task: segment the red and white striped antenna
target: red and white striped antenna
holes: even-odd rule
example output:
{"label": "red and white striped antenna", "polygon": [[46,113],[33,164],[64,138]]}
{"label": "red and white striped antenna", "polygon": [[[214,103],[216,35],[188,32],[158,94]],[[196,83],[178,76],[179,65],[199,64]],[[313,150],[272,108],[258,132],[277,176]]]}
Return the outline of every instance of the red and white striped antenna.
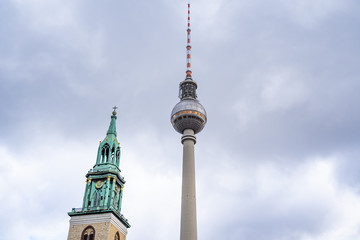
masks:
{"label": "red and white striped antenna", "polygon": [[188,3],[188,20],[187,37],[187,47],[186,45],[187,53],[187,63],[186,78],[190,78],[192,77],[191,74],[192,73],[191,68],[191,47],[190,36],[191,31],[190,26],[190,3]]}

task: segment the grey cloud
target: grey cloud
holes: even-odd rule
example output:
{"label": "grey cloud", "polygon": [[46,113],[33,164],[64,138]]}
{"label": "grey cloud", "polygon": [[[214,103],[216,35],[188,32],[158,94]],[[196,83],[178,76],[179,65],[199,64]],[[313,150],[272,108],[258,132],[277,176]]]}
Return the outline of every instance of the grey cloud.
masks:
{"label": "grey cloud", "polygon": [[[198,96],[208,113],[209,120],[204,131],[197,136],[196,155],[197,166],[199,238],[254,239],[326,239],[327,233],[344,240],[355,238],[348,233],[359,221],[348,216],[346,206],[355,208],[358,203],[358,171],[359,120],[358,67],[359,57],[358,4],[348,1],[326,1],[295,1],[291,4],[283,1],[244,1],[194,1],[192,14],[192,56],[193,76],[199,85]],[[44,223],[56,216],[56,223],[65,228],[51,233],[55,240],[66,238],[68,217],[65,212],[81,204],[84,175],[94,162],[98,141],[105,135],[112,106],[118,105],[118,133],[122,148],[122,172],[129,181],[124,196],[124,210],[128,218],[135,223],[129,231],[129,237],[145,238],[143,230],[148,227],[143,219],[154,219],[152,226],[156,234],[146,238],[167,239],[178,236],[179,212],[175,196],[168,196],[167,191],[180,192],[181,151],[180,136],[173,131],[169,121],[170,111],[177,102],[178,83],[185,77],[186,5],[164,1],[116,2],[57,1],[53,3],[5,1],[0,4],[0,100],[2,104],[0,108],[0,147],[4,147],[9,151],[1,156],[17,164],[34,162],[35,167],[44,170],[48,186],[31,191],[20,181],[13,182],[15,187],[27,190],[28,196],[37,208],[26,210],[29,215],[40,214],[36,217]],[[7,226],[19,223],[25,226],[30,217],[19,218],[26,202],[20,201],[19,207],[11,209],[13,214],[10,219],[0,218],[5,225],[2,230],[8,237]],[[319,193],[308,191],[300,185],[307,171],[313,182],[329,181],[328,189],[315,188]],[[264,172],[269,180],[278,179],[267,190],[268,196],[259,195],[259,189],[266,180],[261,179],[261,171],[269,162],[276,170]],[[11,181],[22,172],[17,169],[0,165],[0,181]],[[47,239],[47,233],[37,228],[30,233],[33,239]],[[40,176],[29,174],[27,182],[45,181]],[[51,201],[53,197],[64,200],[55,207]],[[140,205],[149,207],[142,214],[135,208]],[[57,155],[54,159],[37,156],[39,152],[45,155]],[[18,192],[8,188],[10,197],[16,197]],[[144,193],[153,186],[144,204]],[[286,197],[297,190],[299,194],[290,199]],[[160,203],[168,203],[164,213]],[[319,158],[327,164],[318,166]],[[323,202],[311,201],[318,196]],[[348,226],[344,232],[340,231],[341,226]],[[58,171],[51,168],[53,160]],[[289,204],[284,211],[281,204]],[[287,182],[296,184],[293,189]],[[19,141],[25,144],[19,148]]]}

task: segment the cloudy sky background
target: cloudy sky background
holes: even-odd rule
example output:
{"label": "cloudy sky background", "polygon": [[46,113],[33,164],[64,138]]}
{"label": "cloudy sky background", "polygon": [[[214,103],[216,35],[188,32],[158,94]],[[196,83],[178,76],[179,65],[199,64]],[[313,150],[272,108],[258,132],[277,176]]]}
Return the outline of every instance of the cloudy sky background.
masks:
{"label": "cloudy sky background", "polygon": [[[192,54],[193,78],[199,83],[198,96],[208,113],[208,124],[197,137],[196,156],[198,239],[257,240],[360,240],[360,107],[360,69],[360,2],[351,0],[240,0],[193,0],[192,5]],[[170,111],[177,102],[178,84],[185,76],[185,55],[187,7],[185,1],[157,0],[153,1],[17,0],[1,0],[0,8],[0,240],[62,240],[67,238],[69,223],[68,211],[75,207],[81,207],[85,184],[85,174],[95,164],[98,142],[105,136],[113,106],[118,105],[117,132],[122,147],[121,168],[126,181],[122,212],[131,224],[127,239],[167,240],[179,238],[182,147],[179,134],[174,131],[169,120]]]}

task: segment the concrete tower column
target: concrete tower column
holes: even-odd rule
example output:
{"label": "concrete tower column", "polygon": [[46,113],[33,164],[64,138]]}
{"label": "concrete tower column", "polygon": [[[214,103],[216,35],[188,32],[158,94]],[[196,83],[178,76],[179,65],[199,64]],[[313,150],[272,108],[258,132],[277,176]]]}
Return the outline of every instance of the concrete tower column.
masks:
{"label": "concrete tower column", "polygon": [[197,240],[197,231],[196,208],[196,197],[195,174],[195,165],[194,150],[194,146],[196,142],[196,138],[192,129],[185,129],[181,140],[183,145],[183,161],[182,184],[182,191],[181,214],[181,219],[180,240]]}
{"label": "concrete tower column", "polygon": [[180,240],[197,240],[196,200],[195,171],[194,146],[196,142],[195,134],[201,132],[207,121],[207,115],[204,107],[198,102],[196,93],[197,83],[192,79],[191,60],[191,52],[190,35],[191,31],[190,26],[190,4],[188,4],[187,44],[186,48],[187,52],[186,78],[179,84],[179,94],[180,102],[178,102],[172,110],[170,119],[174,129],[182,135],[181,141],[183,145],[183,161],[182,184],[181,220],[180,235]]}

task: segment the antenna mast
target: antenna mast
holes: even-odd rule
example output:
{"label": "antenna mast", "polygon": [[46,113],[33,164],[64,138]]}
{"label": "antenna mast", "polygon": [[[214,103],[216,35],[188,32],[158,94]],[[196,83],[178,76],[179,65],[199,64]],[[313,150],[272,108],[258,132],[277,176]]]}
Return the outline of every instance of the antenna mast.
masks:
{"label": "antenna mast", "polygon": [[187,53],[187,63],[186,78],[190,78],[192,77],[191,74],[192,73],[191,68],[191,44],[190,40],[191,34],[190,36],[191,31],[190,26],[190,4],[188,4],[188,20],[187,37],[187,47],[186,45]]}

